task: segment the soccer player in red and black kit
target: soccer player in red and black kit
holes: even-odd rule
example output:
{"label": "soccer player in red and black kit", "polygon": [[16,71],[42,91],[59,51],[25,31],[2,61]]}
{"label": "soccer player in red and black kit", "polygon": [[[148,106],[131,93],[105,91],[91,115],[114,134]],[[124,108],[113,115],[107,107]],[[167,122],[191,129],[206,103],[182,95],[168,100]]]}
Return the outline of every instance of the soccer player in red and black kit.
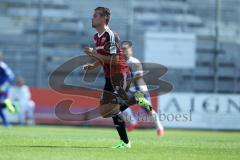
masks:
{"label": "soccer player in red and black kit", "polygon": [[[114,97],[113,92],[116,91],[116,87],[124,89],[127,87],[127,73],[129,72],[127,63],[125,61],[121,50],[118,46],[119,42],[119,38],[117,34],[110,30],[108,26],[107,26],[110,19],[110,9],[103,7],[97,7],[93,15],[92,22],[92,27],[96,29],[98,33],[94,34],[94,38],[96,45],[96,51],[92,50],[94,49],[86,46],[84,50],[88,55],[96,57],[98,60],[94,63],[85,65],[83,69],[92,69],[102,64],[105,74],[106,83],[105,81],[104,91],[101,99],[100,106],[101,108],[106,107],[104,104],[115,103],[111,101],[115,98]],[[117,130],[120,137],[121,141],[115,148],[120,148],[131,147],[127,134],[125,127],[125,123],[121,114],[115,114],[112,118]]]}
{"label": "soccer player in red and black kit", "polygon": [[[110,19],[111,12],[108,8],[102,7],[97,7],[94,12],[92,20],[92,27],[96,29],[97,33],[93,36],[96,44],[96,50],[90,47],[85,47],[84,50],[85,53],[96,58],[96,62],[89,64],[83,66],[85,70],[89,69],[93,69],[101,65],[103,67],[105,75],[105,80],[106,80],[102,97],[101,96],[100,104],[99,108],[102,116],[106,118],[111,116],[115,125],[117,130],[120,137],[120,142],[112,148],[130,148],[131,146],[127,134],[123,117],[120,113],[130,104],[139,103],[139,97],[141,102],[145,102],[144,101],[141,96],[133,96],[129,99],[126,92],[128,85],[127,77],[129,73],[129,69],[123,54],[122,49],[118,46],[120,46],[120,40],[118,35],[111,30],[108,26]],[[118,101],[118,97],[127,102],[125,105]]]}

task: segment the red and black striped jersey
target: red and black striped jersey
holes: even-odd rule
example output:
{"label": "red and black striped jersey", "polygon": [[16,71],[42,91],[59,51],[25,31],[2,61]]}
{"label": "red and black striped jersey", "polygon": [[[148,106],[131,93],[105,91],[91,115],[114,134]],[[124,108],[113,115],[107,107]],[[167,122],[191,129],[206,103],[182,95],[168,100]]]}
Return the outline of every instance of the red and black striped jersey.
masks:
{"label": "red and black striped jersey", "polygon": [[[96,46],[96,50],[97,54],[100,54],[105,56],[110,55],[117,55],[119,56],[118,60],[117,65],[111,65],[111,73],[124,73],[129,72],[128,66],[123,54],[120,43],[120,39],[118,35],[112,31],[107,27],[105,31],[102,33],[101,34],[97,33],[94,36],[94,38]],[[102,64],[105,74],[106,77],[110,77],[110,64]]]}

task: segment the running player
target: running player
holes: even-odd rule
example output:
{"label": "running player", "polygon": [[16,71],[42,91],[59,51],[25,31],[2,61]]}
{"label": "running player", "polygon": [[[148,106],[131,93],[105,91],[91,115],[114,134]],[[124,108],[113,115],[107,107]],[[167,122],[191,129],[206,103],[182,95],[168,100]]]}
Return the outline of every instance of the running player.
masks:
{"label": "running player", "polygon": [[[94,12],[92,20],[92,27],[95,28],[97,32],[94,36],[96,46],[96,50],[90,47],[85,47],[84,49],[85,53],[98,59],[95,63],[87,64],[83,66],[85,70],[89,69],[93,69],[101,65],[103,67],[105,75],[105,84],[103,94],[100,103],[99,107],[101,115],[105,118],[112,117],[115,126],[117,130],[120,137],[120,142],[112,148],[130,148],[131,146],[130,142],[128,138],[123,117],[120,113],[130,105],[138,102],[145,106],[149,108],[151,107],[147,100],[143,97],[139,96],[128,98],[126,91],[128,86],[127,81],[127,76],[129,72],[129,69],[120,46],[120,40],[117,34],[112,31],[108,26],[110,19],[111,14],[109,9],[104,7],[97,7]],[[120,96],[120,99],[127,103],[125,104],[119,101],[119,98],[115,98]]]}
{"label": "running player", "polygon": [[[143,76],[142,64],[141,63],[138,59],[133,57],[132,54],[133,54],[132,47],[132,42],[130,41],[123,41],[122,44],[122,48],[130,70],[131,72],[131,76],[134,77],[135,77],[131,87],[130,86],[129,92],[136,93],[134,92],[140,91],[140,92],[145,94],[146,99],[150,102],[151,102],[150,94],[149,94],[147,86],[142,76]],[[164,132],[164,129],[159,119],[159,117],[157,113],[154,109],[150,110],[145,110],[147,109],[143,108],[146,112],[148,114],[151,116],[156,126],[158,136],[163,136]],[[137,121],[132,112],[130,108],[130,107],[123,112],[125,116],[129,118],[130,122],[130,126],[128,127],[128,131],[131,131],[135,129],[136,126],[137,128]]]}
{"label": "running player", "polygon": [[[98,33],[94,35],[94,39],[96,44],[96,51],[89,47],[85,47],[84,52],[91,56],[97,57],[99,60],[92,64],[88,64],[84,66],[84,69],[92,69],[101,65],[103,66],[105,74],[105,78],[106,80],[103,94],[100,103],[100,111],[103,107],[107,108],[108,107],[103,105],[108,104],[113,104],[114,95],[110,94],[116,91],[116,86],[120,90],[120,88],[125,89],[127,85],[127,81],[126,80],[128,71],[128,67],[125,61],[121,50],[117,46],[119,39],[117,35],[112,31],[107,26],[110,19],[110,9],[103,7],[97,7],[93,15],[92,22],[92,27],[96,29]],[[118,114],[112,116],[113,121],[115,125],[121,140],[120,144],[117,144],[116,148],[130,148],[131,146],[127,134],[125,127],[125,123],[122,116]],[[103,115],[104,118],[108,116]],[[122,84],[118,83],[122,81]],[[106,92],[109,91],[110,93]]]}

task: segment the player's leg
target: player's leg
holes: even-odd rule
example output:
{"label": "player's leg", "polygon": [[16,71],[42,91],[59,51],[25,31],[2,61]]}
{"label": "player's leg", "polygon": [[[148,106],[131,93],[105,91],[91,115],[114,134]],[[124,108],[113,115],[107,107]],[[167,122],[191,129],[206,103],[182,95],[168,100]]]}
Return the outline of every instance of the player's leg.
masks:
{"label": "player's leg", "polygon": [[34,115],[35,103],[33,101],[29,101],[28,103],[27,116],[27,124],[30,125],[35,125]]}
{"label": "player's leg", "polygon": [[129,148],[131,147],[130,143],[128,139],[127,133],[125,127],[126,127],[123,116],[120,113],[120,105],[115,103],[115,104],[111,102],[112,103],[103,103],[104,98],[106,98],[106,94],[103,94],[103,97],[101,101],[101,105],[99,107],[100,114],[105,118],[107,118],[112,117],[113,121],[114,124],[118,133],[120,138],[120,142],[112,148]]}
{"label": "player's leg", "polygon": [[26,105],[21,105],[19,111],[18,116],[19,120],[18,118],[19,122],[19,124],[22,125],[26,125],[26,116],[27,110]]}
{"label": "player's leg", "polygon": [[[113,86],[115,93],[116,91],[117,96],[121,98],[122,100],[127,101],[129,100],[127,92],[128,84],[127,79],[127,75],[126,73],[123,73],[119,74],[113,74],[115,75],[111,77],[111,82]],[[122,144],[123,145],[122,147],[127,147],[127,148],[131,147],[128,138],[126,130],[126,127],[123,116],[121,114],[117,114],[119,115],[113,117],[113,119],[115,126],[116,124],[120,127],[116,127],[120,136],[121,140],[126,144]],[[128,104],[122,104],[121,102],[117,102],[121,105],[120,107],[120,111],[124,108],[126,109],[128,106]],[[119,148],[119,144],[116,144],[118,145],[113,148]],[[121,146],[121,142],[120,141],[120,146]]]}
{"label": "player's leg", "polygon": [[138,91],[134,93],[134,95],[139,105],[145,109],[143,110],[147,110],[145,111],[150,112],[152,110],[152,106],[151,103],[147,98],[146,100],[145,93],[144,92]]}
{"label": "player's leg", "polygon": [[12,103],[10,99],[8,98],[4,100],[4,102],[6,106],[6,108],[10,111],[8,112],[14,113],[16,111],[15,108]]}
{"label": "player's leg", "polygon": [[152,117],[153,121],[155,124],[157,131],[157,135],[159,136],[163,136],[164,134],[164,128],[160,121],[158,113],[154,110],[153,110],[149,113]]}
{"label": "player's leg", "polygon": [[7,118],[6,107],[4,103],[0,103],[0,116],[2,120],[2,122],[4,126],[4,127],[8,127],[9,125],[9,123]]}
{"label": "player's leg", "polygon": [[[157,135],[159,136],[163,136],[164,134],[164,128],[160,121],[158,113],[153,109],[150,111],[148,111],[144,110],[150,115],[151,115],[153,121],[156,127],[157,131]],[[145,93],[145,96],[147,100],[151,103],[151,99],[149,93]]]}
{"label": "player's leg", "polygon": [[130,97],[126,100],[124,100],[124,103],[121,103],[120,101],[121,107],[120,109],[121,111],[122,112],[131,106],[137,104],[142,107],[146,109],[144,110],[151,111],[152,109],[152,107],[150,102],[145,98],[144,93],[145,92],[138,91],[134,93],[131,93],[127,96]]}
{"label": "player's leg", "polygon": [[112,118],[115,126],[117,130],[121,140],[125,143],[128,144],[129,142],[128,136],[127,135],[125,122],[123,116],[120,114],[113,116]]}
{"label": "player's leg", "polygon": [[[124,144],[129,144],[129,141],[126,130],[126,126],[123,118],[122,115],[118,114],[120,113],[120,109],[119,108],[118,113],[115,113],[116,110],[115,107],[117,104],[116,97],[113,93],[115,90],[113,86],[112,80],[110,78],[106,78],[106,81],[103,94],[101,100],[100,111],[102,115],[105,114],[109,115],[110,112],[113,112],[113,114],[116,114],[112,116],[113,122],[119,135],[121,141],[120,142],[120,143],[113,147],[115,148],[119,148],[124,147]],[[113,110],[107,110],[107,112],[103,109],[110,106],[111,107],[112,105]],[[121,78],[122,77],[117,77],[120,78],[120,79],[117,80],[121,80]],[[120,83],[119,86],[121,89]],[[115,82],[114,82],[115,84],[117,83]],[[110,104],[112,103],[113,105]],[[120,107],[119,104],[118,106]],[[114,80],[116,80],[115,78]],[[115,106],[114,104],[115,102]]]}
{"label": "player's leg", "polygon": [[137,126],[137,121],[134,115],[133,114],[132,110],[130,109],[132,108],[127,108],[124,112],[123,110],[123,115],[125,118],[126,119],[129,121],[130,125],[128,127],[128,131],[130,132],[134,130]]}

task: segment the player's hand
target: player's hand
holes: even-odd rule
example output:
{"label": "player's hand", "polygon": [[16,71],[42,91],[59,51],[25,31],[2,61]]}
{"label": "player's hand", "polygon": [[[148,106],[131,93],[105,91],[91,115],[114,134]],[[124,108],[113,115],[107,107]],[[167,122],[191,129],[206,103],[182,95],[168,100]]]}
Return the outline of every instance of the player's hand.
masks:
{"label": "player's hand", "polygon": [[94,65],[92,64],[87,64],[83,65],[83,67],[84,70],[93,69],[94,67]]}
{"label": "player's hand", "polygon": [[93,48],[89,47],[85,47],[84,50],[84,52],[90,56],[92,56],[94,52]]}

